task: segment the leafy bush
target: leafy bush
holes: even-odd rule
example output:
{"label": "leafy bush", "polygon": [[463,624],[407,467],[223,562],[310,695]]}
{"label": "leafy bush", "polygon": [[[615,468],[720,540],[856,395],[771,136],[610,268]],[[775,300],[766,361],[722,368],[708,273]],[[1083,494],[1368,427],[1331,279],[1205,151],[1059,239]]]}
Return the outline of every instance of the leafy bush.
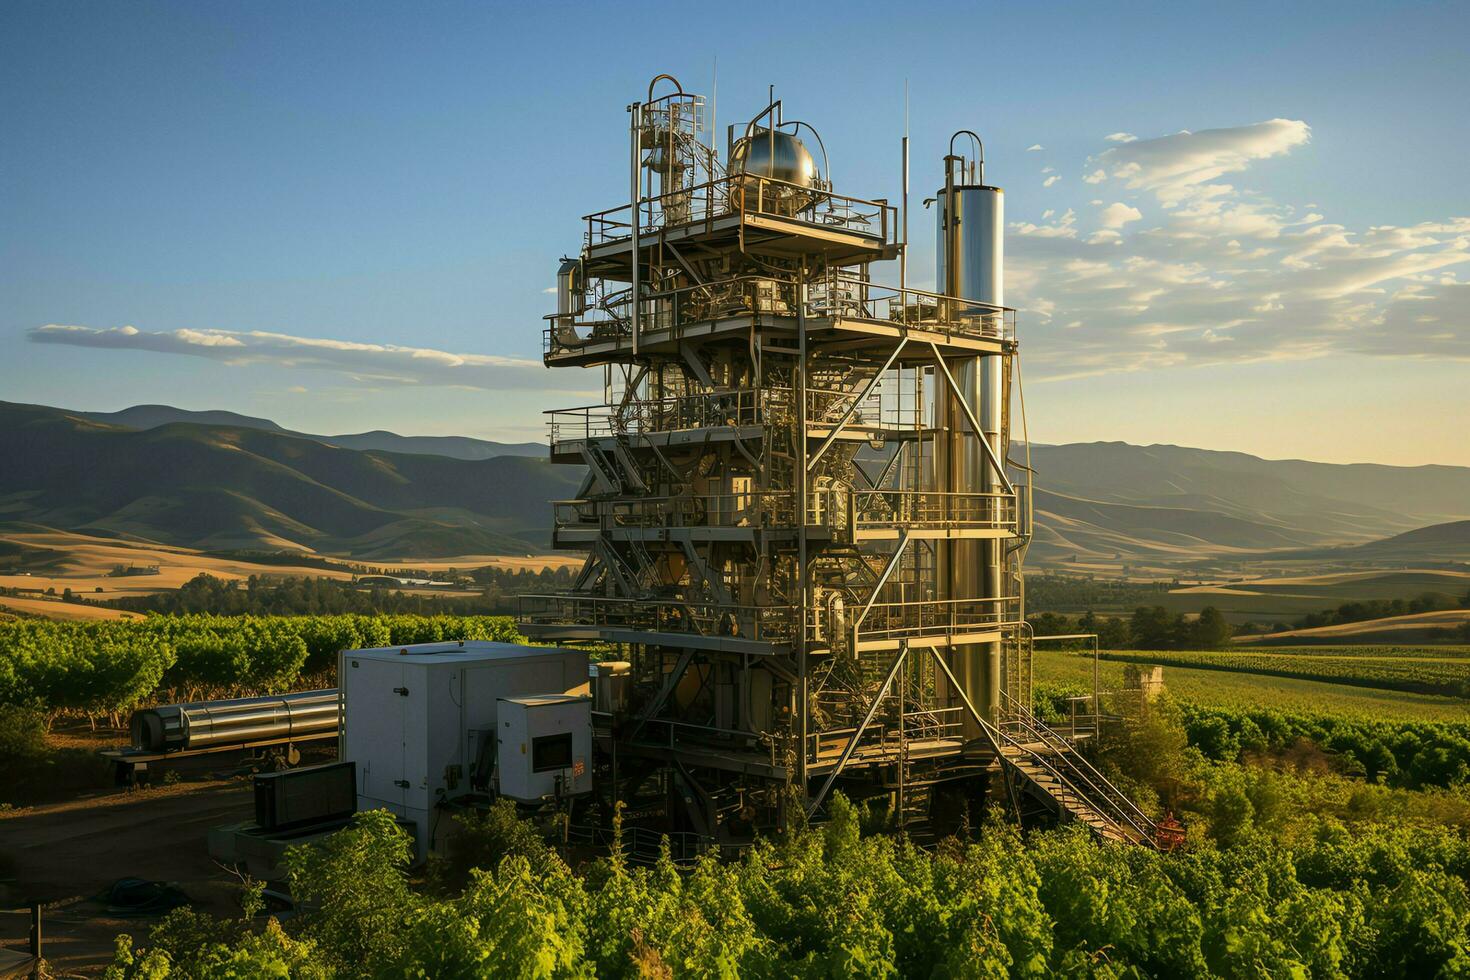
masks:
{"label": "leafy bush", "polygon": [[449,895],[428,894],[410,887],[408,840],[385,812],[366,813],[323,846],[295,851],[290,858],[292,891],[305,900],[300,915],[260,931],[204,922],[195,913],[175,912],[156,930],[144,950],[123,939],[110,978],[215,976],[820,977],[1461,976],[1470,965],[1470,893],[1464,876],[1470,853],[1463,835],[1447,830],[1410,832],[1388,825],[1348,829],[1329,823],[1295,844],[1250,834],[1238,844],[1171,854],[1097,843],[1081,826],[1023,836],[1013,826],[986,822],[973,841],[949,841],[931,855],[898,838],[859,834],[858,811],[838,796],[826,826],[796,829],[728,864],[708,856],[683,873],[665,857],[653,868],[630,867],[614,853],[577,875],[553,852],[493,817],[496,835],[519,841]]}
{"label": "leafy bush", "polygon": [[182,699],[291,690],[304,676],[333,670],[339,650],[433,641],[482,639],[517,643],[521,638],[509,617],[385,616],[222,616],[202,615],[152,616],[140,621],[56,622],[41,620],[0,621],[0,706],[28,706],[45,712],[116,716],[162,695]]}

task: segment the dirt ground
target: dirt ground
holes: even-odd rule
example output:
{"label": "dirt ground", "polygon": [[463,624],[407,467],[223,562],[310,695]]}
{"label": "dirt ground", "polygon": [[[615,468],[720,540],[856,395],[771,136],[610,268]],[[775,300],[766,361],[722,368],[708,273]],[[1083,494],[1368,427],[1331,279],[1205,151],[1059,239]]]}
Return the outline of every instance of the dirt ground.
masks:
{"label": "dirt ground", "polygon": [[[64,802],[0,811],[0,909],[16,909],[36,899],[49,905],[43,914],[44,955],[56,976],[98,974],[111,960],[114,938],[122,932],[142,941],[157,918],[123,918],[112,915],[93,897],[122,877],[134,877],[176,883],[199,910],[222,916],[238,914],[239,878],[212,862],[206,849],[209,828],[250,818],[253,807],[249,778],[209,779],[146,788],[95,792]],[[0,913],[0,945],[24,948],[29,922],[27,916]]]}

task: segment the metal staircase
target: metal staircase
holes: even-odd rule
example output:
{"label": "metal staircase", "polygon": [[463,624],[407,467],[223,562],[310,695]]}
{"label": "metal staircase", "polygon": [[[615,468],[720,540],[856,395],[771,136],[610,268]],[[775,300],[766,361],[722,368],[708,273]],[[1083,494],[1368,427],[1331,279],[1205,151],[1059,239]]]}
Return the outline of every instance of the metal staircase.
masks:
{"label": "metal staircase", "polygon": [[1158,828],[1125,794],[1110,782],[1065,738],[1041,722],[1013,700],[1008,699],[1007,714],[1001,728],[990,728],[1001,764],[1011,776],[1049,801],[1064,819],[1074,819],[1086,824],[1099,838],[1160,848]]}

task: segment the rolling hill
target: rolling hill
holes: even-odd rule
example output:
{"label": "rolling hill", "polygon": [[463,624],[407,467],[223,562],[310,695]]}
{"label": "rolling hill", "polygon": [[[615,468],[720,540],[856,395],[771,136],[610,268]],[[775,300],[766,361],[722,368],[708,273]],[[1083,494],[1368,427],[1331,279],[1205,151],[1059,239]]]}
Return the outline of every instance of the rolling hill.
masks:
{"label": "rolling hill", "polygon": [[1098,560],[1167,563],[1206,558],[1259,559],[1269,554],[1272,558],[1338,561],[1470,561],[1470,536],[1455,527],[1470,517],[1470,467],[1434,466],[1408,467],[1264,460],[1241,453],[1108,442],[1032,447],[1032,462],[1037,471],[1036,514],[1038,532],[1029,557],[1040,563]]}
{"label": "rolling hill", "polygon": [[467,437],[447,436],[405,436],[383,430],[341,435],[319,435],[288,430],[273,421],[225,411],[193,411],[162,405],[138,405],[116,412],[78,412],[72,413],[99,422],[144,430],[181,422],[206,425],[220,425],[264,430],[303,438],[343,448],[413,454],[440,455],[463,460],[480,460],[503,456],[545,457],[547,447],[542,443],[504,443]]}
{"label": "rolling hill", "polygon": [[520,554],[545,545],[549,534],[549,500],[574,494],[578,473],[537,460],[509,455],[480,460],[340,448],[281,431],[246,426],[173,423],[137,430],[52,408],[0,403],[0,501],[0,519],[205,549],[298,549],[361,557],[428,557],[469,554]]}
{"label": "rolling hill", "polygon": [[[0,521],[20,521],[198,547],[299,547],[359,557],[500,553],[546,543],[550,511],[546,501],[575,493],[576,468],[548,466],[543,446],[451,437],[410,437],[382,431],[336,436],[303,435],[270,421],[229,412],[194,412],[153,404],[110,414],[0,404],[0,448],[15,465],[0,473]],[[1192,569],[1218,578],[1230,566],[1262,561],[1397,565],[1470,561],[1470,467],[1349,465],[1264,460],[1241,453],[1109,442],[1032,447],[1037,535],[1027,556],[1030,566],[1161,575]]]}

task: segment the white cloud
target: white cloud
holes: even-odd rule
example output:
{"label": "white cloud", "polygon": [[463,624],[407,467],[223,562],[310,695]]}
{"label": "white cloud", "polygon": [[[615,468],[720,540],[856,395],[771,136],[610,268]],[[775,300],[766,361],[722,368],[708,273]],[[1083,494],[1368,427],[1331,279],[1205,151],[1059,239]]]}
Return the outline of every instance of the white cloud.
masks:
{"label": "white cloud", "polygon": [[1008,298],[1022,310],[1023,338],[1037,378],[1052,379],[1197,364],[1312,358],[1333,354],[1470,359],[1470,284],[1461,281],[1470,269],[1470,217],[1356,229],[1336,222],[1318,206],[1282,204],[1261,193],[1242,175],[1258,161],[1282,156],[1311,139],[1306,122],[1273,119],[1255,125],[1120,142],[1098,153],[1095,185],[1111,177],[1165,205],[1153,212],[1134,201],[1093,198],[1082,222],[1071,209],[1055,220],[1050,208],[1039,223],[1016,219],[1008,225]]}
{"label": "white cloud", "polygon": [[1041,151],[1045,149],[1040,143],[1034,144],[1028,147],[1026,152],[1030,152]]}
{"label": "white cloud", "polygon": [[1047,177],[1045,181],[1043,181],[1043,187],[1049,188],[1058,182],[1062,179],[1060,175],[1055,175]]}
{"label": "white cloud", "polygon": [[1136,141],[1137,137],[1131,133],[1123,132],[1115,132],[1104,137],[1105,140],[1117,143],[1126,143]]}
{"label": "white cloud", "polygon": [[[1038,225],[1026,222],[1013,222],[1008,226],[1022,236],[1041,238],[1075,238],[1077,233],[1075,226],[1075,212],[1069,208],[1056,223]],[[1047,214],[1053,213],[1048,210]]]}
{"label": "white cloud", "polygon": [[1107,175],[1105,171],[1101,169],[1096,169],[1082,178],[1083,182],[1089,184],[1098,184],[1107,179]]}
{"label": "white cloud", "polygon": [[539,389],[547,386],[547,376],[541,362],[496,355],[451,353],[434,349],[296,336],[264,331],[232,331],[216,329],[184,329],[150,332],[127,326],[103,329],[84,326],[48,324],[28,331],[31,342],[103,349],[193,355],[232,365],[271,364],[284,367],[319,369],[347,374],[359,382],[433,384],[492,390],[509,389]]}
{"label": "white cloud", "polygon": [[1055,168],[1049,166],[1042,168],[1041,173],[1044,174],[1049,174],[1055,172]]}
{"label": "white cloud", "polygon": [[1142,216],[1141,212],[1137,209],[1121,202],[1115,202],[1102,209],[1099,213],[1099,222],[1102,228],[1115,230],[1129,223],[1141,220]]}
{"label": "white cloud", "polygon": [[1309,141],[1311,128],[1303,121],[1278,118],[1247,126],[1179,133],[1154,139],[1132,140],[1104,151],[1098,158],[1112,177],[1126,180],[1129,188],[1150,190],[1168,207],[1196,195],[1200,188],[1224,174],[1244,170],[1254,161],[1277,156]]}

